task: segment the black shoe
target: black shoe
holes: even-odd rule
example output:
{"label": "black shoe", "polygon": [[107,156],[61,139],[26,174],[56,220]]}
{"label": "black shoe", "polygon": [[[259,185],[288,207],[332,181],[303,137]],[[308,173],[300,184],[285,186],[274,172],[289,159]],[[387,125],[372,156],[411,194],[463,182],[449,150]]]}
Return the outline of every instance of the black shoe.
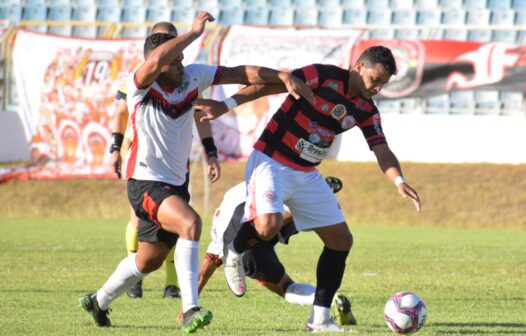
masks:
{"label": "black shoe", "polygon": [[166,298],[180,298],[180,290],[177,286],[173,285],[170,285],[165,288],[163,297]]}
{"label": "black shoe", "polygon": [[95,294],[87,294],[79,299],[79,303],[81,308],[90,315],[92,319],[96,326],[103,327],[111,327],[111,322],[108,317],[109,313],[109,309],[107,310],[101,310],[98,305]]}
{"label": "black shoe", "polygon": [[194,307],[184,313],[183,318],[182,332],[187,333],[192,333],[202,328],[211,323],[213,317],[213,313],[200,307]]}
{"label": "black shoe", "polygon": [[127,291],[127,293],[128,297],[133,298],[142,298],[143,294],[142,284],[142,280],[141,280]]}

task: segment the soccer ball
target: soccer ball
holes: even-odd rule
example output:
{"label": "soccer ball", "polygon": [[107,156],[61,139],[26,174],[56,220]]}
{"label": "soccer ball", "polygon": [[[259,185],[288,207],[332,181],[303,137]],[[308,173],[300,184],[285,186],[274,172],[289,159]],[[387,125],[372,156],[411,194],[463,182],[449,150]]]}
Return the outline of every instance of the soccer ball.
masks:
{"label": "soccer ball", "polygon": [[424,325],[427,315],[427,310],[424,302],[417,294],[410,292],[399,292],[390,297],[385,305],[384,314],[384,319],[391,330],[399,334],[409,334],[417,331]]}

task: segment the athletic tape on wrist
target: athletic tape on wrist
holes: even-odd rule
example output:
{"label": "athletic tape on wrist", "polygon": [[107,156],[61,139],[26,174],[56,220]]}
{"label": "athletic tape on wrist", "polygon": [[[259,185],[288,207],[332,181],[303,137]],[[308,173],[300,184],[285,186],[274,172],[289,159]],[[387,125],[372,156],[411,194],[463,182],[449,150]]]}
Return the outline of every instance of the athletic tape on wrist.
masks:
{"label": "athletic tape on wrist", "polygon": [[227,106],[228,110],[231,110],[237,106],[239,106],[238,105],[235,99],[231,97],[229,97],[222,102]]}
{"label": "athletic tape on wrist", "polygon": [[401,184],[406,183],[406,182],[403,176],[397,176],[394,181],[395,185],[398,186]]}

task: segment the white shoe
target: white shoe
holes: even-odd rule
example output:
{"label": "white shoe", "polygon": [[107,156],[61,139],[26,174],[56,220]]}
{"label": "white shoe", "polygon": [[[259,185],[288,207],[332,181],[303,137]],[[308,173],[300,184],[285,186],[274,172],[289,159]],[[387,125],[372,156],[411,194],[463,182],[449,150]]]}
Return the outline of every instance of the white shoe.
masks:
{"label": "white shoe", "polygon": [[315,333],[334,332],[353,332],[353,330],[344,328],[340,326],[333,321],[332,320],[325,324],[320,324],[318,325],[308,322],[305,328],[306,333],[307,332]]}
{"label": "white shoe", "polygon": [[229,244],[225,246],[224,255],[224,268],[225,278],[229,288],[233,294],[239,297],[243,296],[246,292],[246,283],[245,274],[241,258],[243,256],[233,252],[233,243],[229,243]]}

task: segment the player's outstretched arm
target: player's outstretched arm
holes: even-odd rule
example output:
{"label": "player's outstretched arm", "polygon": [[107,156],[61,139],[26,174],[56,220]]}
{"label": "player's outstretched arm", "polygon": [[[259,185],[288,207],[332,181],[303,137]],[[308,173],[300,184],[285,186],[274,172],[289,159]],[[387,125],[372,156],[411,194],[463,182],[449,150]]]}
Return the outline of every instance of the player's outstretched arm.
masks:
{"label": "player's outstretched arm", "polygon": [[218,101],[210,99],[196,99],[193,104],[195,109],[200,111],[195,113],[200,114],[200,120],[201,122],[215,119],[237,106],[267,95],[288,92],[283,84],[273,84],[271,85],[259,84],[249,85],[223,101]]}
{"label": "player's outstretched arm", "polygon": [[398,160],[387,144],[380,144],[373,147],[372,149],[376,157],[380,167],[389,180],[393,182],[396,185],[401,196],[405,198],[409,198],[412,200],[417,211],[421,211],[421,203],[418,194],[405,180],[402,174],[401,168]]}
{"label": "player's outstretched arm", "polygon": [[128,116],[128,111],[126,101],[125,99],[118,99],[116,111],[113,122],[112,133],[112,137],[110,149],[111,156],[110,159],[110,163],[116,176],[121,179],[121,174],[122,158],[120,152],[122,146],[124,141],[124,135],[126,127]]}
{"label": "player's outstretched arm", "polygon": [[214,17],[209,13],[204,11],[200,11],[194,20],[191,30],[162,44],[149,53],[145,61],[137,70],[135,77],[138,87],[146,87],[152,84],[156,79],[160,73],[163,66],[165,66],[182,57],[183,50],[194,41],[203,33],[206,23],[214,21]]}

